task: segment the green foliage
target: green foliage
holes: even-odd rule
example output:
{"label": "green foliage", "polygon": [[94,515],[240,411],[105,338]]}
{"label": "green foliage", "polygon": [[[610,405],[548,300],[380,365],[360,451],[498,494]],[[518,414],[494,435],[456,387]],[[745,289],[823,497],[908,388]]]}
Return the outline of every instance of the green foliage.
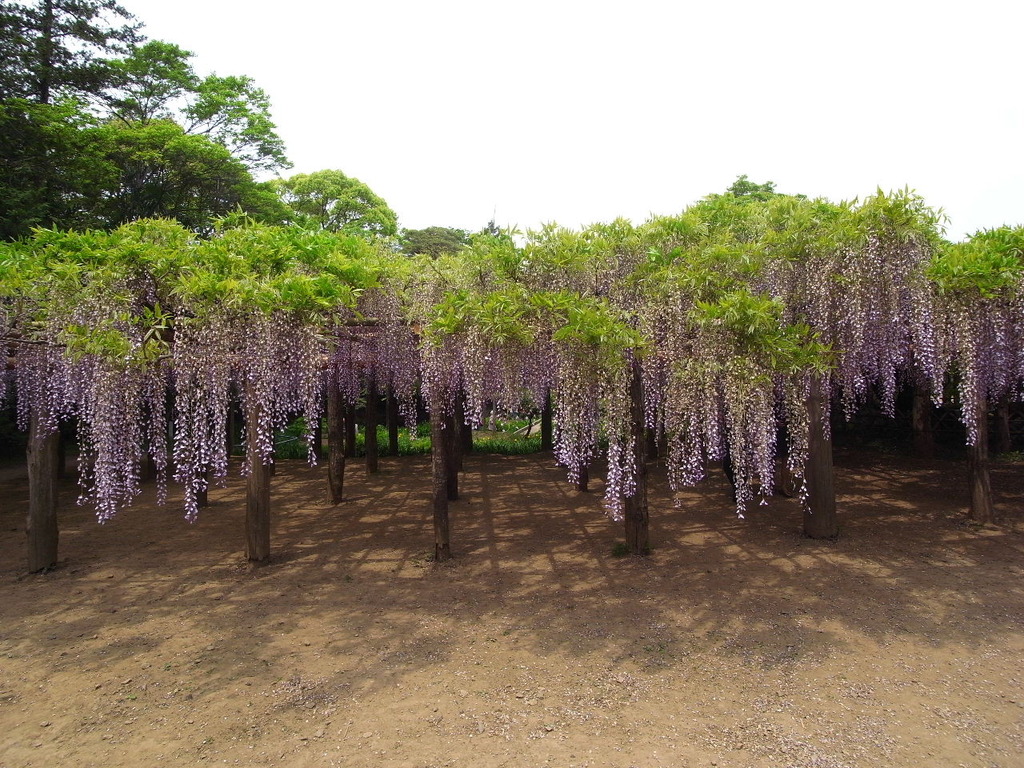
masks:
{"label": "green foliage", "polygon": [[94,118],[73,103],[39,104],[23,99],[13,99],[0,103],[0,204],[0,239],[10,240],[28,236],[33,228],[58,226],[79,228],[97,225],[90,207],[106,190],[106,163],[102,147],[95,139]]}
{"label": "green foliage", "polygon": [[763,202],[768,200],[778,193],[774,192],[775,183],[770,181],[760,184],[755,183],[749,180],[745,173],[737,178],[735,182],[727,188],[727,194],[731,195],[738,198],[745,198],[756,201]]}
{"label": "green foliage", "polygon": [[0,100],[24,98],[46,105],[59,96],[83,97],[98,94],[108,85],[109,73],[105,63],[96,55],[115,51],[138,40],[137,25],[132,23],[133,16],[113,0],[39,0],[30,3],[0,2]]}
{"label": "green foliage", "polygon": [[293,219],[301,225],[348,233],[382,236],[393,236],[397,234],[397,216],[386,203],[365,184],[336,170],[323,170],[309,174],[298,174],[286,179],[276,181],[275,185],[283,201],[293,212]]}
{"label": "green foliage", "polygon": [[928,275],[941,293],[957,295],[967,299],[996,299],[1018,290],[1024,273],[1024,227],[1004,227],[979,232],[966,242],[948,245],[937,253],[929,265]]}
{"label": "green foliage", "polygon": [[420,230],[408,229],[403,229],[400,238],[402,252],[409,255],[418,254],[425,254],[436,258],[441,255],[457,253],[470,243],[470,236],[465,230],[435,226]]}
{"label": "green foliage", "polygon": [[817,336],[806,324],[786,325],[783,319],[785,307],[780,299],[752,294],[746,287],[722,294],[715,302],[698,301],[689,314],[695,325],[713,333],[724,335],[727,348],[739,357],[758,362],[768,370],[776,372],[793,373],[812,370],[823,372],[829,367],[832,357],[830,351],[817,341]]}
{"label": "green foliage", "polygon": [[110,123],[94,130],[104,165],[103,193],[93,204],[93,215],[98,226],[112,227],[141,218],[172,218],[196,232],[211,233],[215,219],[226,215],[253,199],[253,190],[256,185],[245,165],[220,144],[203,136],[187,134],[181,126],[169,120],[155,120],[145,124],[125,124]]}
{"label": "green foliage", "polygon": [[194,55],[174,44],[154,40],[132,48],[124,58],[109,60],[107,64],[110,85],[99,97],[113,119],[128,125],[137,124],[144,125],[155,120],[173,120],[176,112],[175,101],[196,90],[199,81],[188,60]]}
{"label": "green foliage", "polygon": [[377,284],[377,274],[368,265],[373,255],[373,248],[361,238],[326,232],[311,232],[293,227],[272,227],[251,222],[243,226],[226,230],[218,237],[193,244],[193,260],[179,276],[175,294],[188,303],[192,312],[248,311],[293,313],[327,322],[339,313],[352,310],[361,291]]}
{"label": "green foliage", "polygon": [[99,96],[111,119],[128,126],[144,126],[154,121],[173,121],[181,125],[186,134],[203,137],[223,147],[248,170],[276,170],[290,165],[285,155],[283,143],[270,116],[270,104],[266,93],[247,76],[198,76],[189,62],[193,54],[173,44],[159,41],[149,41],[143,45],[132,47],[124,58],[107,60],[109,87]]}

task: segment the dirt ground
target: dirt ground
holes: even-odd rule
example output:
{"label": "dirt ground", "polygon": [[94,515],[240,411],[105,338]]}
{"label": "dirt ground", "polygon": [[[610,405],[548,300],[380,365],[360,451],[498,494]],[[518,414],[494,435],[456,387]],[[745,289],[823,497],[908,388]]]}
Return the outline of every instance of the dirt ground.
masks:
{"label": "dirt ground", "polygon": [[651,506],[653,554],[644,560],[612,556],[621,530],[601,513],[599,482],[590,493],[576,493],[546,455],[469,457],[461,501],[452,504],[453,564],[431,563],[428,459],[383,459],[376,477],[350,466],[345,504],[325,504],[325,469],[283,462],[274,481],[273,563],[253,568],[243,560],[243,493],[238,477],[211,493],[212,505],[190,526],[174,503],[155,508],[151,486],[135,506],[102,527],[76,501],[73,481],[62,487],[61,566],[49,574],[24,575],[25,480],[14,476],[0,483],[0,768],[187,765],[206,764],[293,766],[615,766],[913,767],[1024,766],[1024,465],[998,464],[992,482],[1006,523],[983,528],[965,523],[966,489],[964,465],[846,451],[836,455],[842,534],[834,543],[803,539],[797,502],[780,498],[739,520],[732,514],[721,472],[672,503],[657,469]]}

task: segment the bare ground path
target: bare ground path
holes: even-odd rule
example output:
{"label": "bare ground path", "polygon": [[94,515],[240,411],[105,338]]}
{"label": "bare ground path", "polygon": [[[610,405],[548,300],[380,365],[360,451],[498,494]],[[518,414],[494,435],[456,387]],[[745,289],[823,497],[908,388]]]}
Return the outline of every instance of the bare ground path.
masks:
{"label": "bare ground path", "polygon": [[324,504],[324,470],[283,462],[275,481],[274,562],[254,569],[241,559],[243,486],[237,477],[210,494],[212,505],[193,526],[183,521],[178,506],[154,507],[151,487],[133,508],[101,527],[75,502],[74,484],[63,489],[61,567],[48,575],[23,575],[25,480],[15,475],[0,480],[0,768],[223,764],[290,766],[765,766],[1015,767],[1024,765],[1024,489],[1021,465],[999,465],[994,482],[1004,525],[975,528],[961,518],[966,501],[962,465],[845,452],[836,458],[843,534],[835,543],[802,539],[796,501],[779,499],[736,520],[719,475],[681,496],[675,509],[664,489],[651,498],[653,555],[641,561],[611,555],[620,528],[601,515],[600,492],[577,494],[544,456],[468,458],[464,500],[452,505],[455,563],[439,567],[430,562],[429,467],[426,458],[386,459],[374,478],[352,471],[345,505]]}

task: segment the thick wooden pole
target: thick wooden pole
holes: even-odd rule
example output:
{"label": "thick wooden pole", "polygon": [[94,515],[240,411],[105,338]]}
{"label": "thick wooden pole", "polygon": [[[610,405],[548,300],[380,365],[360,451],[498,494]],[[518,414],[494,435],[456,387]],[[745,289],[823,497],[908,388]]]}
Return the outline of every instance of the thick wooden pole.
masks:
{"label": "thick wooden pole", "polygon": [[333,505],[341,502],[343,497],[345,466],[346,462],[344,419],[345,408],[340,390],[332,385],[329,390],[327,397],[328,444],[328,469],[329,491],[330,500]]}
{"label": "thick wooden pole", "polygon": [[344,421],[345,439],[345,455],[350,458],[354,458],[356,454],[356,408],[353,403],[345,409]]}
{"label": "thick wooden pole", "polygon": [[989,466],[990,462],[989,455],[988,403],[986,397],[980,397],[976,407],[975,418],[977,433],[975,444],[970,447],[969,462],[969,479],[971,495],[970,518],[983,523],[995,523],[995,512],[992,500]]}
{"label": "thick wooden pole", "polygon": [[449,453],[446,449],[447,438],[446,433],[447,422],[439,402],[433,402],[430,415],[432,455],[432,508],[435,539],[435,560],[439,562],[450,560],[452,556],[450,542],[448,481],[449,473]]}
{"label": "thick wooden pole", "polygon": [[643,556],[649,554],[649,515],[647,495],[647,443],[645,435],[643,405],[643,387],[639,361],[635,360],[631,363],[630,400],[630,415],[635,467],[636,465],[635,490],[634,494],[624,500],[624,510],[626,543],[630,553],[635,556]]}
{"label": "thick wooden pole", "polygon": [[552,401],[550,388],[546,388],[544,401],[541,413],[541,450],[553,450],[553,430]]}
{"label": "thick wooden pole", "polygon": [[580,467],[575,489],[580,492],[587,492],[589,484],[589,467],[586,465]]}
{"label": "thick wooden pole", "polygon": [[459,472],[461,468],[462,458],[460,449],[459,432],[456,416],[452,414],[444,417],[444,428],[442,450],[445,455],[447,497],[449,501],[459,500]]}
{"label": "thick wooden pole", "polygon": [[379,458],[377,433],[379,406],[379,393],[375,374],[370,374],[367,380],[366,393],[366,425],[364,446],[365,448],[366,470],[369,475],[379,472]]}
{"label": "thick wooden pole", "polygon": [[226,441],[226,454],[229,458],[233,455],[235,442],[236,424],[236,409],[234,403],[229,403],[227,413],[225,443]]}
{"label": "thick wooden pole", "polygon": [[260,407],[251,397],[246,420],[246,451],[248,471],[246,490],[246,517],[245,522],[246,544],[246,556],[249,561],[264,562],[270,559],[270,467],[264,464],[259,454],[257,436],[257,426],[260,414]]}
{"label": "thick wooden pole", "polygon": [[55,475],[58,481],[67,478],[67,472],[66,468],[67,462],[67,455],[66,448],[67,440],[63,433],[58,428],[57,433],[57,454],[55,464]]}
{"label": "thick wooden pole", "polygon": [[459,470],[463,471],[464,457],[473,452],[473,432],[472,425],[467,423],[465,411],[465,395],[463,394],[457,399],[457,408],[456,417],[458,429],[459,459]]}
{"label": "thick wooden pole", "polygon": [[1010,402],[1009,395],[1004,395],[999,401],[997,411],[998,418],[997,423],[998,428],[997,451],[1000,453],[1007,453],[1012,451],[1012,440],[1011,423]]}
{"label": "thick wooden pole", "polygon": [[316,422],[313,426],[313,454],[315,459],[318,463],[324,458],[323,447],[323,423],[322,418],[318,418]]}
{"label": "thick wooden pole", "polygon": [[29,506],[26,521],[28,571],[35,572],[53,567],[57,563],[59,532],[57,518],[57,464],[59,433],[55,430],[47,434],[40,434],[39,417],[33,414],[31,418],[27,451],[29,491]]}
{"label": "thick wooden pole", "polygon": [[399,414],[398,401],[394,393],[393,387],[389,384],[386,390],[386,411],[385,418],[387,427],[388,441],[388,454],[396,457],[399,453]]}
{"label": "thick wooden pole", "polygon": [[203,479],[204,483],[202,489],[196,493],[197,508],[205,508],[209,506],[208,488],[210,476],[209,467],[203,472]]}
{"label": "thick wooden pole", "polygon": [[816,539],[835,538],[838,534],[838,521],[836,507],[832,452],[832,442],[825,437],[822,408],[823,402],[822,381],[816,374],[812,378],[807,405],[809,429],[808,444],[808,457],[805,469],[805,478],[808,489],[808,497],[803,516],[804,535]]}
{"label": "thick wooden pole", "polygon": [[934,457],[934,434],[932,426],[932,403],[926,388],[916,384],[913,389],[912,414],[913,449],[916,456],[920,458],[929,459]]}

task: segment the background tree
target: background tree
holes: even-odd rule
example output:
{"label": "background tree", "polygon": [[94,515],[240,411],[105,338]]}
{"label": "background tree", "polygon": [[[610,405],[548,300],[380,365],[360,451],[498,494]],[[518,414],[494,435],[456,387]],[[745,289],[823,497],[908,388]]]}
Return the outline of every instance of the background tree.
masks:
{"label": "background tree", "polygon": [[271,118],[269,98],[249,77],[208,75],[204,78],[199,77],[189,62],[193,54],[173,44],[160,41],[149,41],[143,45],[132,47],[124,58],[107,60],[109,86],[97,97],[111,119],[126,125],[145,125],[158,120],[173,120],[181,125],[186,134],[204,136],[224,146],[251,171],[276,170],[291,166],[285,155],[284,145]]}
{"label": "background tree", "polygon": [[91,213],[97,227],[114,227],[141,218],[172,218],[193,231],[209,232],[214,220],[240,210],[257,220],[273,223],[283,220],[288,212],[272,192],[269,183],[257,183],[242,161],[232,155],[228,149],[204,136],[187,134],[182,127],[171,121],[162,120],[143,125],[108,124],[93,130],[97,152],[104,162],[102,193],[92,201]]}
{"label": "background tree", "polygon": [[97,94],[108,85],[108,69],[101,57],[139,40],[138,25],[133,23],[133,16],[113,0],[39,0],[30,4],[0,1],[0,99],[25,98],[43,104],[50,104],[57,95],[85,96]]}
{"label": "background tree", "polygon": [[397,216],[384,200],[373,192],[368,186],[357,179],[349,177],[339,170],[322,170],[308,174],[300,174],[274,182],[284,203],[292,210],[294,221],[332,231],[383,236],[393,236],[397,234]]}
{"label": "background tree", "polygon": [[91,209],[95,201],[102,197],[105,182],[103,150],[94,133],[95,119],[71,103],[39,104],[23,98],[0,102],[0,204],[0,239],[9,240],[27,236],[34,227],[55,227],[79,228],[96,225],[96,221]]}
{"label": "background tree", "polygon": [[435,226],[419,230],[411,229],[403,229],[400,236],[402,252],[408,255],[419,254],[425,254],[436,258],[445,253],[456,253],[470,243],[470,236],[465,230]]}

